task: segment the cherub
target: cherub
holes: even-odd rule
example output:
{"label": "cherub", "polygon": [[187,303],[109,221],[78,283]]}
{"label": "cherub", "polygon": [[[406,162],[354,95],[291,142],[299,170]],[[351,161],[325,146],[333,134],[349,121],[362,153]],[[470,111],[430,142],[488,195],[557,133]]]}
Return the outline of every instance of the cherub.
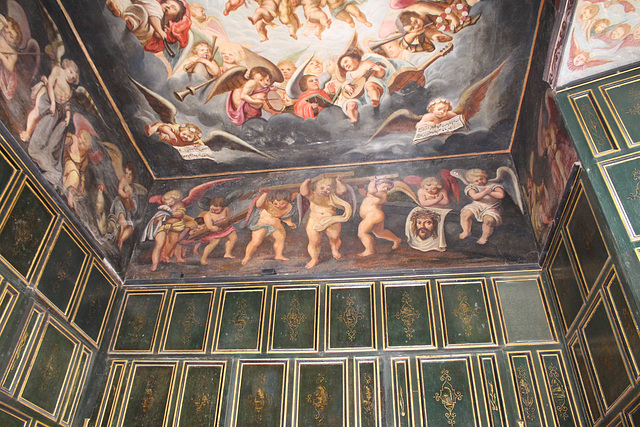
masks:
{"label": "cherub", "polygon": [[616,53],[623,48],[628,47],[636,47],[640,46],[640,23],[632,29],[630,34],[624,37],[617,50],[616,49]]}
{"label": "cherub", "polygon": [[297,69],[296,65],[292,61],[286,60],[282,60],[277,63],[278,68],[282,74],[284,79],[282,83],[285,85],[293,76]]}
{"label": "cherub", "polygon": [[245,0],[228,0],[225,5],[225,7],[223,11],[223,16],[228,16],[230,12],[232,12],[236,10],[240,7],[245,4]]}
{"label": "cherub", "polygon": [[[405,10],[398,17],[399,24],[403,30],[404,34],[400,41],[400,47],[412,53],[425,52],[432,52],[435,48],[434,42],[447,42],[452,40],[452,37],[439,31],[432,26],[426,26],[425,18],[415,11]],[[433,3],[434,7],[439,7],[438,3]]]}
{"label": "cherub", "polygon": [[230,217],[230,211],[226,203],[226,197],[214,197],[209,202],[209,210],[202,216],[204,221],[203,228],[211,232],[199,241],[207,243],[203,251],[200,261],[201,265],[208,265],[207,259],[209,255],[215,248],[223,238],[226,238],[224,258],[235,258],[232,253],[233,248],[238,239],[235,227],[231,224],[222,229],[218,224]]}
{"label": "cherub", "polygon": [[[352,205],[340,197],[346,194],[349,190],[339,175],[334,179],[325,177],[316,181],[313,189],[310,189],[311,179],[306,179],[300,186],[300,194],[310,201],[310,211],[306,229],[309,241],[307,249],[311,259],[306,266],[307,270],[317,266],[324,234],[328,238],[333,258],[339,260],[342,256],[339,251],[342,242],[340,238],[341,223],[350,220],[353,210]],[[337,215],[337,209],[343,210],[342,215]]]}
{"label": "cherub", "polygon": [[218,46],[223,62],[221,66],[221,72],[224,73],[229,70],[240,65],[245,60],[245,56],[243,47],[236,43],[224,42],[218,44]]}
{"label": "cherub", "polygon": [[374,237],[369,233],[373,233],[375,237],[393,242],[392,250],[397,249],[402,240],[389,230],[384,228],[385,215],[382,209],[382,205],[386,203],[388,192],[393,189],[394,185],[393,181],[389,179],[378,179],[373,176],[367,188],[366,195],[361,203],[359,213],[362,220],[359,225],[358,230],[358,237],[361,241],[364,247],[364,251],[358,254],[359,257],[366,257],[375,254]]}
{"label": "cherub", "polygon": [[85,173],[90,161],[89,154],[92,148],[92,137],[97,135],[93,127],[85,117],[75,112],[74,117],[74,126],[76,134],[67,133],[65,140],[65,144],[63,152],[63,166],[62,183],[63,187],[67,192],[67,203],[73,210],[78,211],[77,202],[85,197],[86,193],[85,180]]}
{"label": "cherub", "polygon": [[441,180],[435,177],[426,177],[421,183],[417,195],[421,206],[426,207],[446,207],[450,202],[447,190],[445,189]]}
{"label": "cherub", "polygon": [[297,32],[301,27],[301,25],[297,15],[296,16],[295,10],[299,5],[297,0],[278,0],[278,15],[280,22],[288,28],[290,37],[297,41]]}
{"label": "cherub", "polygon": [[242,260],[242,265],[246,265],[252,258],[252,256],[267,236],[272,235],[274,241],[273,246],[275,254],[274,259],[279,260],[288,261],[289,258],[284,257],[283,253],[285,245],[286,235],[286,230],[282,223],[287,224],[290,228],[295,229],[296,225],[293,221],[293,217],[297,214],[297,210],[291,202],[290,194],[286,191],[280,190],[271,191],[266,188],[257,199],[255,205],[256,209],[249,212],[246,220],[248,228],[252,231],[251,240],[247,245],[244,258]]}
{"label": "cherub", "polygon": [[575,38],[575,32],[572,33],[569,57],[567,64],[568,68],[572,71],[581,71],[593,67],[602,65],[613,62],[612,60],[604,59],[594,59],[590,58],[590,54],[582,49],[578,44]]}
{"label": "cherub", "polygon": [[150,136],[154,134],[158,134],[160,140],[169,144],[175,147],[184,147],[194,145],[205,145],[201,138],[202,132],[197,126],[189,123],[184,123],[180,124],[176,123],[169,123],[157,122],[152,125],[145,125],[145,132],[146,136]]}
{"label": "cherub", "polygon": [[218,64],[213,59],[213,51],[211,45],[206,42],[198,42],[193,46],[192,51],[193,55],[185,60],[180,67],[180,69],[188,73],[198,74],[208,80],[221,76],[221,70]]}
{"label": "cherub", "polygon": [[261,36],[261,42],[269,40],[267,32],[267,26],[273,22],[278,13],[278,3],[274,0],[259,0],[258,2],[259,6],[255,10],[253,16],[248,17],[249,21],[255,26],[257,34]]}
{"label": "cherub", "polygon": [[368,27],[373,26],[367,19],[365,15],[358,7],[358,2],[347,0],[327,0],[326,3],[330,10],[333,17],[347,23],[353,29],[355,26],[354,18]]}
{"label": "cherub", "polygon": [[189,4],[189,8],[192,20],[191,30],[203,41],[209,41],[213,39],[224,41],[228,40],[226,33],[220,21],[216,18],[212,16],[207,16],[204,6],[198,3],[190,2]]}
{"label": "cherub", "polygon": [[320,41],[321,39],[322,31],[331,27],[331,21],[321,8],[323,4],[323,0],[300,0],[309,29],[305,34],[306,35],[315,29],[315,34]]}
{"label": "cherub", "polygon": [[427,111],[428,111],[416,125],[416,129],[417,129],[423,126],[434,126],[457,116],[453,109],[450,101],[444,98],[436,98],[427,104]]}

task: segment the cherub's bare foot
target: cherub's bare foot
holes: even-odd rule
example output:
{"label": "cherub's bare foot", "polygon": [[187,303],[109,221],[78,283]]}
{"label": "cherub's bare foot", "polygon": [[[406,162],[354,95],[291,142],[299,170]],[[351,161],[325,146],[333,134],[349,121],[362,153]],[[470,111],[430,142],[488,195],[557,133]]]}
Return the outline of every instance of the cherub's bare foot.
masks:
{"label": "cherub's bare foot", "polygon": [[355,125],[358,121],[358,118],[350,118],[350,123]]}
{"label": "cherub's bare foot", "polygon": [[204,259],[200,259],[200,264],[205,266],[209,264],[208,263],[206,259],[202,260]]}
{"label": "cherub's bare foot", "polygon": [[242,259],[241,263],[242,265],[246,265],[250,260],[252,258],[248,257],[246,257]]}
{"label": "cherub's bare foot", "polygon": [[313,268],[314,267],[318,264],[318,260],[314,260],[312,259],[308,264],[307,262],[306,268],[309,269]]}
{"label": "cherub's bare foot", "polygon": [[152,265],[150,270],[152,271],[156,271],[158,267],[158,265],[156,264],[154,264]]}
{"label": "cherub's bare foot", "polygon": [[297,33],[292,33],[294,32],[290,33],[290,35],[294,40],[298,40],[298,38],[296,34]]}
{"label": "cherub's bare foot", "polygon": [[274,259],[277,260],[285,261],[289,261],[289,258],[287,258],[283,256],[275,256]]}
{"label": "cherub's bare foot", "polygon": [[335,260],[336,258],[336,260],[341,258],[343,256],[337,251],[332,251],[332,255]]}
{"label": "cherub's bare foot", "polygon": [[368,251],[366,250],[362,252],[357,254],[358,257],[367,257],[375,254],[375,252],[373,251]]}
{"label": "cherub's bare foot", "polygon": [[468,232],[464,232],[460,234],[459,237],[462,240],[467,238],[468,236],[469,238],[470,233]]}
{"label": "cherub's bare foot", "polygon": [[251,24],[255,25],[256,23],[253,18],[254,17],[249,17],[247,18],[251,23]]}
{"label": "cherub's bare foot", "polygon": [[226,254],[225,253],[224,258],[228,258],[233,259],[236,257],[231,254]]}
{"label": "cherub's bare foot", "polygon": [[366,22],[365,20],[364,25],[368,27],[372,27],[372,23],[371,23],[367,21]]}
{"label": "cherub's bare foot", "polygon": [[185,259],[181,258],[176,260],[178,264],[179,263],[187,263],[187,261]]}
{"label": "cherub's bare foot", "polygon": [[160,261],[166,263],[170,263],[171,261],[171,259],[165,256],[161,256],[161,257]]}
{"label": "cherub's bare foot", "polygon": [[354,28],[355,26],[355,22],[351,21],[352,22],[348,22],[349,27]]}
{"label": "cherub's bare foot", "polygon": [[30,136],[27,131],[22,131],[20,134],[20,139],[24,142],[25,142],[29,141],[30,137]]}
{"label": "cherub's bare foot", "polygon": [[482,237],[476,242],[481,245],[482,245],[486,244],[488,240],[486,239],[488,238]]}
{"label": "cherub's bare foot", "polygon": [[402,241],[401,239],[396,240],[398,241],[394,241],[394,243],[392,247],[392,250],[396,250],[399,246]]}
{"label": "cherub's bare foot", "polygon": [[229,11],[225,9],[223,12],[224,17],[225,16],[228,16],[229,15]]}

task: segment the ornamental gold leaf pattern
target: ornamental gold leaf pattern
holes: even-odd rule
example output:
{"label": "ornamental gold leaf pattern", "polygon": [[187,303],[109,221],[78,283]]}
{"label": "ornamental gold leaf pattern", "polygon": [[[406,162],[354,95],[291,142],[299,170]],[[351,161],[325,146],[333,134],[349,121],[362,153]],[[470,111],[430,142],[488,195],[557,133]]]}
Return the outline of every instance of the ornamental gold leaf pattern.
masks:
{"label": "ornamental gold leaf pattern", "polygon": [[245,298],[241,298],[238,302],[236,308],[236,312],[232,318],[227,321],[233,324],[235,328],[235,341],[237,342],[241,341],[244,337],[244,330],[246,327],[248,322],[252,321],[253,319],[246,311],[247,307],[247,303]]}
{"label": "ornamental gold leaf pattern", "polygon": [[197,321],[195,313],[196,311],[196,306],[194,302],[190,301],[187,305],[187,313],[184,318],[180,322],[181,327],[182,325],[183,330],[182,341],[183,345],[187,345],[191,339],[192,335],[192,328],[196,325]]}
{"label": "ornamental gold leaf pattern", "polygon": [[463,399],[463,395],[452,386],[451,381],[452,379],[447,369],[442,369],[440,380],[442,382],[440,391],[435,393],[434,398],[436,402],[441,402],[446,410],[445,416],[447,420],[447,424],[452,425],[456,424],[455,417],[456,419],[456,413],[454,412],[456,403]]}
{"label": "ornamental gold leaf pattern", "polygon": [[267,380],[265,374],[261,372],[258,376],[252,388],[252,394],[248,398],[249,403],[254,411],[254,418],[255,424],[261,425],[263,421],[263,413],[272,405],[273,399],[267,392]]}
{"label": "ornamental gold leaf pattern", "polygon": [[569,417],[569,409],[567,406],[567,397],[561,376],[555,366],[549,366],[547,371],[549,378],[550,387],[556,411],[559,418],[566,421]]}
{"label": "ornamental gold leaf pattern", "polygon": [[403,304],[400,310],[395,314],[395,318],[402,321],[405,327],[404,331],[408,340],[412,340],[415,330],[413,329],[413,325],[417,319],[421,317],[421,313],[414,309],[414,308],[411,304],[412,300],[410,297],[409,293],[405,291],[402,298]]}
{"label": "ornamental gold leaf pattern", "polygon": [[530,421],[535,420],[536,411],[535,408],[535,399],[532,386],[529,382],[529,377],[526,369],[522,367],[517,367],[517,387],[521,402],[523,407],[525,418]]}
{"label": "ornamental gold leaf pattern", "polygon": [[295,295],[290,303],[290,307],[289,312],[281,319],[289,326],[289,335],[290,341],[295,341],[298,336],[298,329],[301,325],[301,324],[307,320],[307,317],[303,314],[299,308],[300,303]]}
{"label": "ornamental gold leaf pattern", "polygon": [[633,179],[636,183],[635,187],[635,191],[629,194],[627,198],[627,199],[632,200],[636,200],[640,199],[640,170],[636,169],[632,172],[633,178]]}
{"label": "ornamental gold leaf pattern", "polygon": [[465,331],[466,336],[471,337],[473,330],[473,325],[474,321],[478,316],[476,312],[469,302],[469,297],[463,290],[459,290],[457,296],[459,302],[454,314],[459,318],[463,325],[464,333]]}
{"label": "ornamental gold leaf pattern", "polygon": [[362,400],[361,404],[364,416],[364,420],[367,425],[374,425],[374,390],[373,379],[369,373],[364,373],[364,383],[362,389]]}
{"label": "ornamental gold leaf pattern", "polygon": [[328,392],[325,375],[322,372],[317,374],[316,383],[316,387],[313,393],[307,394],[307,402],[311,404],[315,411],[314,418],[317,425],[322,425],[325,420],[324,412],[327,407],[333,398]]}
{"label": "ornamental gold leaf pattern", "polygon": [[350,293],[347,298],[347,304],[344,313],[339,316],[338,320],[345,323],[347,336],[350,341],[354,341],[356,337],[357,331],[355,329],[359,320],[364,319],[364,315],[359,311],[355,305],[355,300]]}

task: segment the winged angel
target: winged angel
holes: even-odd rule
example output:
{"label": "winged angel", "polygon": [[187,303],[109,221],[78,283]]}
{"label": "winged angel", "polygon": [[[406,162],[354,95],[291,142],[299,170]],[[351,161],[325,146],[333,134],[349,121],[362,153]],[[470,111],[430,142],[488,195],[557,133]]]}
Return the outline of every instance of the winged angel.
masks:
{"label": "winged angel", "polygon": [[252,152],[267,158],[273,159],[273,157],[257,149],[245,141],[227,132],[216,129],[210,130],[205,138],[202,138],[202,132],[198,126],[188,123],[177,123],[176,118],[178,111],[170,101],[131,78],[134,84],[144,96],[161,121],[144,127],[147,136],[158,134],[160,140],[174,147],[184,159],[190,160],[202,158],[216,161],[213,149],[218,151],[226,147],[238,150]]}

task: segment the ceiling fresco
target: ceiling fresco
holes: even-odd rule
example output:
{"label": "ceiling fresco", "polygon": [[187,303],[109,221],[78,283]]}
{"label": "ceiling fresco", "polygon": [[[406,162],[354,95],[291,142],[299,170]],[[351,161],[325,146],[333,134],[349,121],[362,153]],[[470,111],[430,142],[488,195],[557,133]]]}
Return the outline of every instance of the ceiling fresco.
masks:
{"label": "ceiling fresco", "polygon": [[229,172],[350,164],[504,151],[510,148],[539,12],[539,2],[483,1],[364,1],[269,0],[263,2],[207,0],[198,3],[179,0],[109,0],[95,15],[62,2],[105,85],[132,134],[135,145],[157,178],[221,174]]}

